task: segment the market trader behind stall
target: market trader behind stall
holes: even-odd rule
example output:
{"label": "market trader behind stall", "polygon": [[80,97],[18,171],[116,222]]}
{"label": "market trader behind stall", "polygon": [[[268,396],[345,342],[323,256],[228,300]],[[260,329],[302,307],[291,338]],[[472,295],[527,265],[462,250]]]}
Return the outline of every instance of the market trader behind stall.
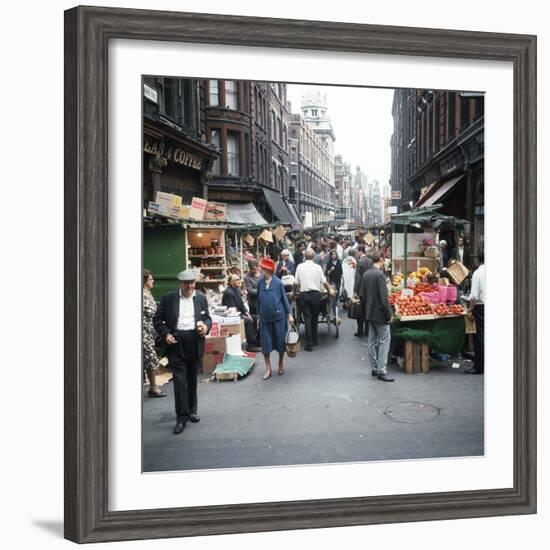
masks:
{"label": "market trader behind stall", "polygon": [[241,292],[241,280],[239,276],[235,274],[231,274],[228,279],[228,286],[224,292],[222,298],[222,305],[235,308],[240,313],[241,317],[244,321],[247,346],[247,350],[253,352],[259,351],[259,347],[256,346],[256,332],[252,316],[247,309],[244,303]]}
{"label": "market trader behind stall", "polygon": [[175,405],[177,419],[174,434],[182,433],[188,420],[194,423],[199,422],[200,418],[197,413],[197,375],[204,354],[205,338],[211,328],[212,323],[208,308],[208,303],[204,295],[195,291],[195,284],[196,274],[194,270],[188,269],[178,274],[179,290],[168,294],[162,297],[154,319],[154,328],[167,344],[169,364],[173,374]]}
{"label": "market trader behind stall", "polygon": [[334,294],[324,275],[322,267],[313,261],[315,253],[310,247],[305,252],[305,261],[297,267],[295,277],[294,286],[300,292],[298,297],[300,309],[304,317],[306,342],[305,351],[313,351],[313,346],[318,346],[318,327],[321,299],[321,286],[325,287],[331,298]]}

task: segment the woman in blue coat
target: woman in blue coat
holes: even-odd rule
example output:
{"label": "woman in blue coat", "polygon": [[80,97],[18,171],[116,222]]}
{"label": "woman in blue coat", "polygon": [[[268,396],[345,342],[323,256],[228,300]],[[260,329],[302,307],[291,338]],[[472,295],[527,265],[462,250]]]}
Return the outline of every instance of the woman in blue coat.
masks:
{"label": "woman in blue coat", "polygon": [[276,269],[276,265],[274,261],[268,258],[263,258],[259,265],[263,275],[258,284],[258,312],[260,324],[261,351],[264,356],[265,367],[264,380],[270,379],[272,372],[270,355],[273,350],[279,351],[278,375],[284,374],[285,337],[288,329],[287,319],[292,324],[293,318],[289,304],[282,281],[273,275]]}

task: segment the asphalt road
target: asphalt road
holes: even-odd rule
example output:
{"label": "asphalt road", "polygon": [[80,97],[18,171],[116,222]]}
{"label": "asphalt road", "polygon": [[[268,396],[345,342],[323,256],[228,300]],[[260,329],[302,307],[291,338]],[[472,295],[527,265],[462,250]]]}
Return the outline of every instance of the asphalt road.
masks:
{"label": "asphalt road", "polygon": [[247,377],[237,382],[201,383],[198,388],[200,423],[188,423],[182,435],[172,435],[175,417],[171,382],[162,386],[169,398],[151,399],[144,395],[143,412],[143,471],[158,471],[344,462],[441,457],[477,456],[484,454],[484,376],[464,375],[463,368],[433,367],[428,374],[407,375],[394,363],[387,370],[396,377],[394,383],[386,383],[371,377],[366,361],[366,340],[353,337],[355,322],[344,317],[339,339],[327,334],[326,325],[319,325],[320,346],[312,353],[302,352],[294,359],[286,358],[286,372],[282,377],[275,374],[267,381],[263,381],[263,359],[259,356],[256,366]]}

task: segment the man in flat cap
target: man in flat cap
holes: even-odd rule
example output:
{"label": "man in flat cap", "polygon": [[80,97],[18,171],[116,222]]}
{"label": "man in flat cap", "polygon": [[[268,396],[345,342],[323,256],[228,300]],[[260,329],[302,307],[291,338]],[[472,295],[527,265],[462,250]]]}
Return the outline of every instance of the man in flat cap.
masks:
{"label": "man in flat cap", "polygon": [[206,297],[202,294],[195,291],[195,284],[196,274],[194,270],[188,269],[178,274],[179,290],[168,294],[162,297],[154,319],[154,325],[157,332],[167,344],[169,364],[173,373],[175,404],[177,418],[174,434],[182,433],[188,420],[195,423],[200,421],[197,411],[197,374],[204,354],[205,336],[210,331],[212,322],[209,313]]}

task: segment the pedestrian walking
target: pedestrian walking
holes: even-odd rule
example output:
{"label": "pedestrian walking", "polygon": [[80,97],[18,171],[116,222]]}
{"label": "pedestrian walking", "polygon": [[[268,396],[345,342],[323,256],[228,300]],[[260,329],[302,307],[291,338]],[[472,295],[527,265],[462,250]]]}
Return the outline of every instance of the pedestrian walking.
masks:
{"label": "pedestrian walking", "polygon": [[256,331],[254,325],[254,321],[252,316],[246,307],[243,300],[241,292],[242,283],[240,277],[235,274],[231,274],[228,279],[228,286],[222,296],[222,305],[231,308],[235,308],[240,314],[241,318],[244,322],[245,333],[247,345],[247,351],[254,352],[260,351],[256,344]]}
{"label": "pedestrian walking", "polygon": [[297,266],[300,264],[304,261],[304,252],[306,248],[306,244],[305,241],[301,240],[302,241],[298,241],[296,245],[296,249],[293,256],[294,260],[294,272],[292,273],[294,276]]}
{"label": "pedestrian walking", "polygon": [[342,267],[342,262],[337,255],[337,251],[334,249],[329,252],[329,258],[325,270],[325,275],[329,283],[335,291],[335,295],[333,296],[331,304],[333,311],[336,309],[337,304],[340,293],[343,272]]}
{"label": "pedestrian walking", "polygon": [[305,347],[305,351],[313,351],[313,346],[318,346],[318,327],[321,299],[321,286],[325,287],[331,298],[334,294],[327,281],[320,265],[314,263],[314,253],[312,249],[307,249],[305,253],[305,261],[297,267],[294,284],[299,293],[297,299],[304,318],[306,343]]}
{"label": "pedestrian walking", "polygon": [[[364,303],[364,296],[362,296],[361,291],[362,284],[361,284],[364,273],[372,267],[373,263],[370,257],[366,253],[366,249],[364,243],[357,246],[355,258],[357,262],[356,266],[354,284],[354,296],[361,301],[361,311],[364,311],[365,304]],[[368,325],[366,322],[365,318],[359,318],[356,320],[357,324],[357,331],[354,336],[359,337],[368,336]]]}
{"label": "pedestrian walking", "polygon": [[344,238],[338,238],[340,239],[336,242],[336,246],[335,246],[338,259],[341,261],[343,260],[344,256],[343,257],[344,250],[343,246],[342,246],[344,242]]}
{"label": "pedestrian walking", "polygon": [[351,249],[348,255],[342,263],[342,269],[343,287],[342,291],[344,303],[344,308],[348,307],[350,302],[353,295],[354,284],[356,267],[356,262],[354,257],[355,251]]}
{"label": "pedestrian walking", "polygon": [[365,318],[368,323],[368,338],[367,343],[369,363],[372,375],[385,382],[393,382],[394,378],[387,373],[387,364],[390,345],[390,333],[391,311],[385,277],[383,273],[383,261],[378,252],[374,252],[372,256],[373,267],[365,272],[362,279],[362,295],[364,296]]}
{"label": "pedestrian walking", "polygon": [[464,371],[467,374],[484,374],[484,313],[485,291],[485,273],[484,252],[483,250],[478,253],[479,266],[472,276],[472,280],[469,306],[467,312],[468,317],[475,320],[476,330],[474,337],[474,353],[475,355],[473,367]]}
{"label": "pedestrian walking", "polygon": [[285,337],[288,329],[288,323],[294,322],[290,306],[282,281],[273,275],[277,266],[274,261],[269,258],[263,258],[259,264],[263,275],[258,284],[258,306],[260,330],[261,350],[264,357],[265,369],[263,380],[269,379],[272,375],[272,369],[270,357],[271,352],[275,350],[279,353],[278,375],[284,374]]}
{"label": "pedestrian walking", "polygon": [[146,375],[149,380],[148,396],[152,398],[161,398],[167,396],[156,383],[156,374],[159,367],[159,359],[155,347],[156,334],[154,329],[153,320],[155,314],[157,310],[157,305],[151,291],[154,285],[154,279],[151,271],[144,269],[143,275],[144,282],[143,293],[142,342],[143,348],[143,368]]}
{"label": "pedestrian walking", "polygon": [[188,269],[178,274],[179,290],[168,294],[162,297],[154,319],[154,326],[157,333],[161,336],[168,346],[169,365],[173,373],[176,420],[174,434],[179,434],[183,432],[188,420],[194,423],[199,422],[200,418],[197,413],[197,374],[201,365],[205,344],[205,336],[210,331],[212,322],[209,312],[208,303],[204,295],[196,292],[195,287],[196,274],[194,270]]}
{"label": "pedestrian walking", "polygon": [[244,282],[249,310],[251,316],[254,322],[255,335],[254,344],[259,347],[260,337],[258,327],[258,310],[257,306],[258,298],[258,285],[260,278],[260,273],[257,260],[250,260],[248,263],[248,271],[244,278]]}

